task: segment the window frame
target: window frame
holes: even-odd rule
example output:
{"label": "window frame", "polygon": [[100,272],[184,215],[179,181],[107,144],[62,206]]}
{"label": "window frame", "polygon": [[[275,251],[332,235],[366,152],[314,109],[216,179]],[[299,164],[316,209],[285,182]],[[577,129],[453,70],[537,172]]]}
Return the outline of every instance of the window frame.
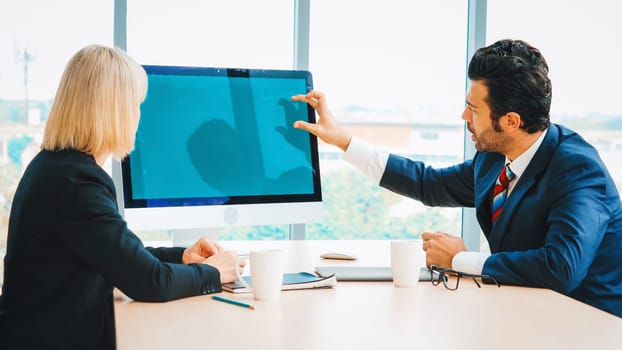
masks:
{"label": "window frame", "polygon": [[[294,5],[293,22],[294,28],[293,45],[294,69],[308,69],[309,65],[310,8],[310,0],[295,0]],[[486,10],[487,0],[469,0],[468,7],[466,64],[477,48],[485,46],[486,24]],[[460,234],[464,240],[468,250],[479,251],[480,245],[480,230],[475,217],[475,210],[471,208],[464,208],[462,212],[462,230]],[[127,0],[114,0],[114,28],[113,43],[117,47],[127,51]],[[292,224],[289,228],[289,240],[304,240],[306,236],[306,224]],[[464,140],[464,160],[472,157],[475,152],[474,146],[468,139],[465,125]],[[469,83],[465,73],[465,94]]]}

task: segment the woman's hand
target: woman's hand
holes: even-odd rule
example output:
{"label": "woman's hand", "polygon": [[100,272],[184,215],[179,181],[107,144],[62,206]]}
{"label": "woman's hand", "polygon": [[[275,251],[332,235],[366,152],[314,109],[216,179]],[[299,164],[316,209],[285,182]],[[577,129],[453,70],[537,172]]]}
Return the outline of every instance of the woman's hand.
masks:
{"label": "woman's hand", "polygon": [[235,252],[230,251],[226,251],[211,256],[203,261],[204,264],[207,264],[219,270],[220,274],[220,279],[222,284],[232,282],[236,280],[240,271],[242,271],[246,263],[246,260],[238,260]]}
{"label": "woman's hand", "polygon": [[185,250],[182,257],[182,262],[185,264],[197,263],[201,263],[207,258],[211,256],[222,252],[222,248],[219,244],[204,237],[202,237],[193,245]]}

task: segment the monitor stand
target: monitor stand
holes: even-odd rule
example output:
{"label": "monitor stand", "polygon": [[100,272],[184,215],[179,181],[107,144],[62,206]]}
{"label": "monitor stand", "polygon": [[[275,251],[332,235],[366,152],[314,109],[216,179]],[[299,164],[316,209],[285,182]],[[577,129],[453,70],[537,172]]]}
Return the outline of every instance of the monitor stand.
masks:
{"label": "monitor stand", "polygon": [[219,237],[219,232],[218,228],[194,228],[192,229],[177,229],[171,230],[172,236],[172,240],[173,246],[178,247],[189,247],[195,243],[196,243],[199,238],[204,237],[210,240],[216,241]]}

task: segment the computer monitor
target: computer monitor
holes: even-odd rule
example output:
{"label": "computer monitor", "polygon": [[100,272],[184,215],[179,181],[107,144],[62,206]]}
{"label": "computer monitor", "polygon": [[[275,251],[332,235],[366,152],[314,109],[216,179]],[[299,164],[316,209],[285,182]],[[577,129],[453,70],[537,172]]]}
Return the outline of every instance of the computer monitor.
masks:
{"label": "computer monitor", "polygon": [[141,117],[136,137],[135,148],[122,162],[113,164],[113,176],[117,189],[118,202],[130,228],[136,230],[188,229],[214,227],[306,223],[321,221],[322,205],[317,139],[307,132],[293,128],[294,120],[315,121],[315,113],[307,104],[291,101],[291,96],[312,90],[312,77],[308,71],[165,66],[145,65],[148,78],[147,96],[141,106]]}

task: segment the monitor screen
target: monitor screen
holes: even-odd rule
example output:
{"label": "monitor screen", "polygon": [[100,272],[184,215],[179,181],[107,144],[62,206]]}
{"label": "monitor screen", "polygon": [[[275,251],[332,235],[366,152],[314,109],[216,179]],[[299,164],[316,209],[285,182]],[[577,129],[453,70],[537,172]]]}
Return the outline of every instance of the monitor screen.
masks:
{"label": "monitor screen", "polygon": [[321,219],[321,197],[317,139],[307,132],[293,128],[294,120],[315,121],[315,113],[307,104],[291,101],[291,96],[312,90],[312,76],[308,71],[159,66],[146,66],[148,85],[147,95],[141,106],[141,117],[136,136],[135,148],[120,166],[120,176],[115,176],[119,200],[130,229],[166,229],[317,222]]}

